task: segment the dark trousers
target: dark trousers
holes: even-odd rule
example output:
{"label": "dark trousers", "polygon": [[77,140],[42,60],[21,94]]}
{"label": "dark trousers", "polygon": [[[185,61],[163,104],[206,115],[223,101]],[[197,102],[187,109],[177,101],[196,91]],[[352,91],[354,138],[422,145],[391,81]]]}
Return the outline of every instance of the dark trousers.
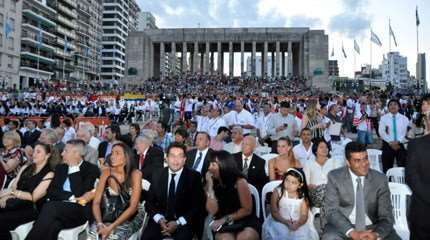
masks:
{"label": "dark trousers", "polygon": [[4,209],[0,210],[0,239],[5,240],[7,240],[12,239],[10,233],[10,231],[21,225],[35,220],[36,216],[37,218],[36,212],[31,205],[30,206],[19,209],[12,210]]}
{"label": "dark trousers", "polygon": [[[163,235],[161,233],[161,228],[159,224],[155,223],[153,219],[150,219],[148,224],[143,233],[142,234],[141,240],[159,240],[163,239]],[[173,239],[178,240],[189,240],[193,238],[193,235],[192,228],[189,223],[187,225],[179,227],[176,230],[172,236]]]}
{"label": "dark trousers", "polygon": [[430,206],[426,203],[413,195],[411,201],[410,208],[410,212],[408,218],[409,222],[410,234],[410,240],[426,240],[430,239],[430,221],[428,221],[428,217],[430,213]]}
{"label": "dark trousers", "polygon": [[48,240],[54,240],[58,239],[58,235],[61,230],[73,228],[79,226],[83,224],[88,220],[86,216],[84,207],[78,204],[65,202],[55,201],[46,203],[43,207],[32,229],[26,238],[26,240],[37,240],[41,239]]}
{"label": "dark trousers", "polygon": [[396,158],[398,167],[404,167],[405,165],[406,157],[407,153],[403,145],[404,144],[400,144],[400,149],[396,151],[391,148],[387,142],[383,141],[382,148],[382,156],[381,156],[383,168],[383,172],[386,173],[388,169],[392,168],[394,163],[394,158],[395,160]]}

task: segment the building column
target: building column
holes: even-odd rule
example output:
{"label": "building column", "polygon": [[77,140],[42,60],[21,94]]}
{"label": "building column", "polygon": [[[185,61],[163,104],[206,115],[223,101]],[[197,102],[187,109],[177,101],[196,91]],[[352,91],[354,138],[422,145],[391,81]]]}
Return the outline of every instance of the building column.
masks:
{"label": "building column", "polygon": [[271,53],[271,77],[273,78],[275,75],[275,53],[273,50]]}
{"label": "building column", "polygon": [[210,46],[209,42],[206,42],[205,47],[204,65],[203,69],[203,73],[206,74],[210,71],[208,69],[209,65],[209,62]]}
{"label": "building column", "polygon": [[282,62],[281,73],[281,77],[285,77],[285,69],[286,71],[285,67],[286,65],[285,52],[283,51],[281,51],[281,59],[282,57],[281,62]]}
{"label": "building column", "polygon": [[214,72],[214,64],[215,66],[214,61],[214,52],[210,51],[210,73],[213,74]]}
{"label": "building column", "polygon": [[254,78],[256,75],[256,43],[254,40],[252,43],[251,63],[251,72],[252,72],[251,74]]}
{"label": "building column", "polygon": [[182,74],[186,74],[187,70],[187,44],[188,43],[184,42],[182,44],[182,64],[181,68]]}
{"label": "building column", "polygon": [[276,43],[276,55],[275,66],[276,64],[275,69],[275,75],[278,79],[280,75],[280,58],[281,60],[280,51],[280,43],[278,40]]}
{"label": "building column", "polygon": [[163,80],[164,80],[165,74],[165,47],[163,42],[160,42],[160,79]]}
{"label": "building column", "polygon": [[204,53],[202,52],[200,56],[199,69],[199,71],[202,75],[204,72]]}
{"label": "building column", "polygon": [[170,70],[171,76],[175,76],[176,74],[176,44],[177,43],[173,42],[171,44],[171,52],[170,67],[171,69]]}
{"label": "building column", "polygon": [[264,43],[263,52],[263,56],[262,60],[263,64],[262,73],[263,78],[267,77],[268,73],[268,58],[267,54],[268,48],[268,43],[266,40]]}
{"label": "building column", "polygon": [[234,59],[233,54],[234,56],[233,51],[233,42],[229,42],[229,76],[232,77],[234,76]]}
{"label": "building column", "polygon": [[197,73],[198,63],[198,43],[196,42],[194,42],[194,46],[193,59],[193,67],[192,71],[193,73]]}
{"label": "building column", "polygon": [[287,75],[293,74],[293,57],[292,46],[292,42],[290,41],[288,41],[288,66],[287,64],[288,68],[288,73]]}
{"label": "building column", "polygon": [[217,72],[221,75],[223,74],[222,69],[222,53],[221,42],[217,42],[217,50],[218,54],[217,63]]}
{"label": "building column", "polygon": [[244,41],[241,41],[240,45],[241,57],[241,75],[243,78],[244,72]]}

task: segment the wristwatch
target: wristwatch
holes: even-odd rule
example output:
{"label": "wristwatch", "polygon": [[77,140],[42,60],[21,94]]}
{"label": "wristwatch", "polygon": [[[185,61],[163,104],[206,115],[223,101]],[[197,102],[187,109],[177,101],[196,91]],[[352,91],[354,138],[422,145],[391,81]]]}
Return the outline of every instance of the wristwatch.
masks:
{"label": "wristwatch", "polygon": [[181,223],[179,220],[178,220],[176,220],[176,223],[178,227],[183,225]]}
{"label": "wristwatch", "polygon": [[227,223],[229,225],[233,223],[233,220],[231,216],[230,215],[226,215],[228,216],[225,216],[224,221],[225,219],[225,223]]}

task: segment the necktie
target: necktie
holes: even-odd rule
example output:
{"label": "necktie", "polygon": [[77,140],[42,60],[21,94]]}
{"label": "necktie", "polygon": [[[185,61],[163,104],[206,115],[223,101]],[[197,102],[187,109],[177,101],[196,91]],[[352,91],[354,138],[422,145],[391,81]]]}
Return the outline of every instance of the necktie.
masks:
{"label": "necktie", "polygon": [[176,175],[175,173],[172,173],[169,187],[168,199],[167,204],[167,220],[171,220],[175,219],[175,179],[174,179]]}
{"label": "necktie", "polygon": [[397,130],[396,117],[397,116],[393,115],[393,129],[394,141],[397,141]]}
{"label": "necktie", "polygon": [[140,157],[139,164],[141,169],[143,166],[145,158],[145,154],[142,154]]}
{"label": "necktie", "polygon": [[68,177],[67,177],[63,185],[63,190],[67,192],[71,192],[71,190],[70,181]]}
{"label": "necktie", "polygon": [[243,173],[246,177],[248,174],[249,165],[248,164],[248,160],[249,159],[245,158],[242,173],[243,171]]}
{"label": "necktie", "polygon": [[199,152],[198,154],[198,158],[196,159],[194,164],[193,167],[194,170],[198,170],[197,169],[202,159],[202,152]]}
{"label": "necktie", "polygon": [[366,229],[365,218],[365,210],[364,197],[363,186],[360,178],[357,178],[356,181],[357,181],[356,198],[356,213],[355,230],[358,231],[362,231]]}

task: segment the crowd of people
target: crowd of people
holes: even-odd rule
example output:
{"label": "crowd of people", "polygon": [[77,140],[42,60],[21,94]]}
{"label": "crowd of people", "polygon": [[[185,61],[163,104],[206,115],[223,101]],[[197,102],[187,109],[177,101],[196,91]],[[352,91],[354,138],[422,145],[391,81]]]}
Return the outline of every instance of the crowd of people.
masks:
{"label": "crowd of people", "polygon": [[[151,88],[152,84],[143,90],[157,92],[150,97],[131,101],[117,97],[107,100],[88,95],[60,96],[37,91],[15,95],[4,93],[1,97],[0,113],[3,117],[0,168],[0,239],[11,239],[10,231],[23,224],[35,221],[26,239],[57,239],[60,231],[89,223],[88,239],[128,239],[143,227],[141,239],[206,239],[210,236],[220,239],[400,239],[393,228],[394,220],[387,178],[384,173],[393,166],[406,167],[406,180],[413,192],[410,213],[411,239],[430,239],[426,217],[430,207],[427,186],[429,180],[426,171],[429,167],[422,154],[429,149],[428,132],[430,121],[430,96],[394,96],[372,93],[360,96],[330,95],[287,97],[244,91],[240,97],[232,92],[216,92],[217,84],[234,85],[230,82],[211,84],[195,84],[203,79],[190,76],[180,88],[181,95],[170,95],[174,90],[157,83],[158,89]],[[367,147],[382,148],[382,173],[369,168]],[[279,182],[261,209],[257,207],[250,185],[255,188],[260,199],[264,185],[274,181]],[[75,118],[82,117],[108,117],[112,123],[107,126],[96,126],[89,122],[74,123]],[[344,162],[332,158],[332,147],[350,137],[355,139],[344,146]],[[266,162],[258,151],[259,148],[266,148],[276,156]],[[142,178],[151,184],[148,190],[142,190]],[[270,213],[268,217],[262,216],[263,207]],[[30,116],[42,116],[41,120],[33,120]],[[249,84],[245,81],[240,83],[247,89]],[[250,89],[263,89],[253,84]],[[322,226],[315,227],[317,218]],[[282,94],[282,87],[276,86]]]}

